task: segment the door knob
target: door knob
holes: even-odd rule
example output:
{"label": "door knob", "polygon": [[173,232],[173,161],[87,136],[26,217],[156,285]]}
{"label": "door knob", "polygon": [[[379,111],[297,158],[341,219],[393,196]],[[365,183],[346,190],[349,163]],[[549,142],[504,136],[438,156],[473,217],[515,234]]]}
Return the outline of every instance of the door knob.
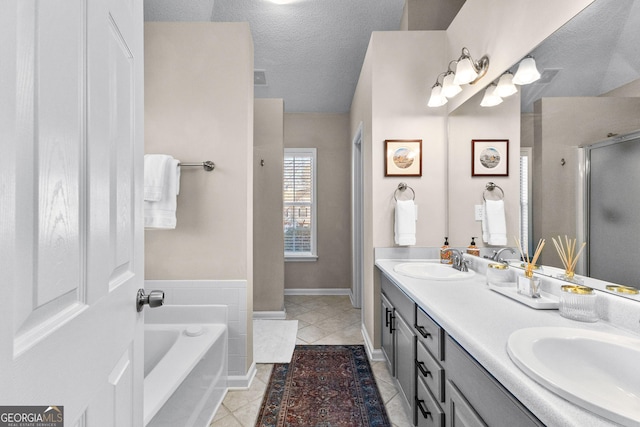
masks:
{"label": "door knob", "polygon": [[143,290],[142,288],[138,290],[137,297],[137,311],[141,312],[145,304],[152,308],[158,307],[164,305],[164,292],[160,290],[152,290],[149,294],[145,294],[144,288]]}

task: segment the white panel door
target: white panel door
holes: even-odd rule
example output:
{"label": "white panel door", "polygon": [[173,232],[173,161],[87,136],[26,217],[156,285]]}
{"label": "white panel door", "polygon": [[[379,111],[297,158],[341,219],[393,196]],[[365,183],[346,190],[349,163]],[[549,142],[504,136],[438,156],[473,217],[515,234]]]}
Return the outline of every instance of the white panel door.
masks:
{"label": "white panel door", "polygon": [[142,425],[142,315],[136,311],[136,290],[143,286],[142,169],[143,153],[143,21],[142,0],[3,0],[0,28],[0,198],[0,405],[64,406],[65,426],[84,425],[127,427]]}

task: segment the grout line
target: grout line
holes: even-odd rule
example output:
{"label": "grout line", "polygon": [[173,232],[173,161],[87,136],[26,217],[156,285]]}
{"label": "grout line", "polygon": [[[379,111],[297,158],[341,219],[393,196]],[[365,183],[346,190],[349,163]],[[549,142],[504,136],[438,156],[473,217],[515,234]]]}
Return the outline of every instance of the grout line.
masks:
{"label": "grout line", "polygon": [[[292,316],[290,320],[298,320],[307,324],[303,328],[299,328],[296,337],[296,344],[312,345],[346,330],[346,328],[355,324],[360,324],[361,320],[357,320],[351,323],[347,322],[334,330],[321,328],[316,325],[328,320],[323,319],[313,323],[297,319],[296,316],[302,316],[306,313],[316,310],[320,310],[330,307],[338,307],[342,313],[355,312],[360,312],[360,309],[356,309],[350,306],[350,301],[348,295],[336,295],[332,296],[324,295],[319,296],[305,295],[285,295],[285,309],[288,317],[291,315],[291,311],[295,312],[300,311],[297,315]],[[248,403],[244,405],[232,412],[225,406],[229,414],[222,419],[223,420],[229,416],[241,426],[246,427],[253,427],[259,415],[258,413],[252,424],[247,425],[242,423],[235,415],[236,412],[242,411],[246,411],[252,402],[257,401],[261,403],[264,393],[253,401],[247,399]],[[300,331],[310,326],[314,326],[320,330],[326,335],[312,342],[310,342],[299,337]],[[389,410],[388,403],[392,401],[397,394],[397,389],[396,392],[384,402],[384,404],[393,426],[397,427],[397,425],[391,417],[393,413]],[[374,364],[383,362],[370,361],[371,368],[373,372],[376,383],[380,381],[388,385],[394,386],[378,376],[373,368]],[[219,422],[210,424],[213,427],[221,427],[226,424]],[[338,301],[335,303],[325,301]],[[349,301],[349,304],[343,301]]]}

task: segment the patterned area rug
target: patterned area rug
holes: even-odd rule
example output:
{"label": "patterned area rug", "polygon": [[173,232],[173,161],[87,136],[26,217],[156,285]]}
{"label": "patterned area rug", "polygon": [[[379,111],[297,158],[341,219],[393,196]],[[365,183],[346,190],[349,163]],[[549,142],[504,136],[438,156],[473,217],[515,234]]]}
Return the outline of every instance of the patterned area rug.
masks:
{"label": "patterned area rug", "polygon": [[297,345],[290,364],[275,364],[270,378],[257,422],[255,427],[339,427],[391,427],[363,345]]}

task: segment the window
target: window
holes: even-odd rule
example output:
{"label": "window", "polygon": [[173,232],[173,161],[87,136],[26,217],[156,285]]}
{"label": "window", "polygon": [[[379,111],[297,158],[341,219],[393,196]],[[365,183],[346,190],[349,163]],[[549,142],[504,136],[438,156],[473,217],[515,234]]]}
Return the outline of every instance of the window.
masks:
{"label": "window", "polygon": [[316,249],[316,148],[301,149],[291,148],[286,148],[284,152],[283,205],[284,252],[286,261],[312,261],[317,258]]}
{"label": "window", "polygon": [[532,182],[531,176],[532,172],[531,168],[532,162],[532,148],[528,147],[522,147],[520,155],[520,237],[520,241],[524,249],[530,251],[527,253],[533,253],[533,248],[531,240],[532,220],[531,212]]}

